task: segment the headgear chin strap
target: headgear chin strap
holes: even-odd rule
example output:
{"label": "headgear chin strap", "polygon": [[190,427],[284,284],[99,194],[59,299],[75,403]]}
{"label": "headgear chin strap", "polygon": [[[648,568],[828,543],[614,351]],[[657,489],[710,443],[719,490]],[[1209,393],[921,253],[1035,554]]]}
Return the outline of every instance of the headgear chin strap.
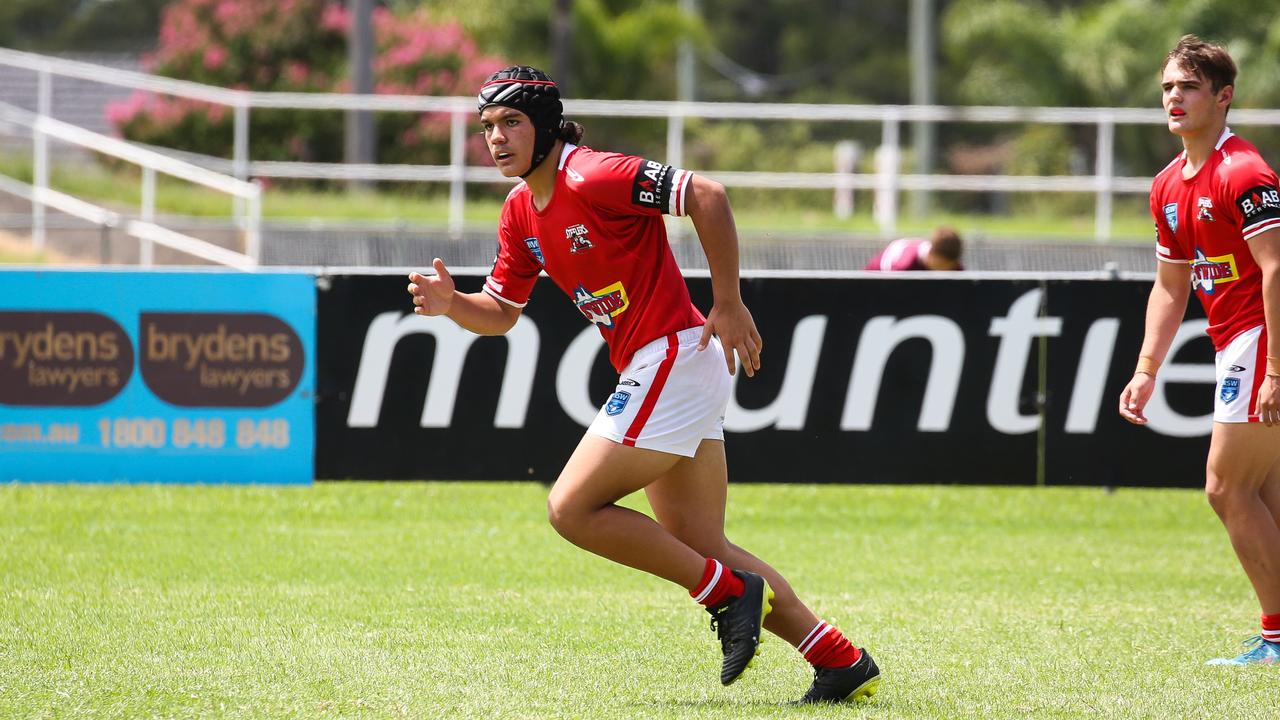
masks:
{"label": "headgear chin strap", "polygon": [[529,66],[512,66],[492,74],[481,87],[478,96],[478,112],[491,105],[499,105],[519,110],[529,117],[535,128],[535,141],[530,168],[519,177],[527,177],[544,161],[554,145],[563,123],[563,109],[558,88],[552,79],[541,71]]}

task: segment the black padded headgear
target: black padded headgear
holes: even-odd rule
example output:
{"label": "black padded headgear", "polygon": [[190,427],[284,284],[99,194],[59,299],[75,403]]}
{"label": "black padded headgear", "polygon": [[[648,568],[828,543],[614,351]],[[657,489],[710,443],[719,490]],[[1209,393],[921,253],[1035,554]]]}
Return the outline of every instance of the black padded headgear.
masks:
{"label": "black padded headgear", "polygon": [[563,123],[563,109],[558,88],[552,79],[540,70],[527,66],[512,66],[491,74],[478,93],[478,112],[491,105],[499,105],[519,110],[529,117],[535,128],[535,142],[531,164],[528,170],[519,177],[525,177],[534,171],[552,150]]}

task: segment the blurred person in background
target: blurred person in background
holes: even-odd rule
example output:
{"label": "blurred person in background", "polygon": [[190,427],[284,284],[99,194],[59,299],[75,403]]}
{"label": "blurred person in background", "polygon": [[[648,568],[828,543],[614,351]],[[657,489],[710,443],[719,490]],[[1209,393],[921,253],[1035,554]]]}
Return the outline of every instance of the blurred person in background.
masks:
{"label": "blurred person in background", "polygon": [[1206,469],[1206,494],[1226,529],[1237,556],[1254,589],[1261,608],[1261,633],[1246,641],[1247,650],[1235,657],[1210,660],[1215,666],[1280,663],[1280,280],[1280,193],[1276,175],[1253,145],[1234,135],[1225,122],[1235,89],[1236,66],[1226,50],[1187,34],[1166,57],[1160,75],[1168,129],[1183,140],[1184,149],[1153,181],[1149,205],[1156,224],[1157,276],[1147,304],[1145,336],[1134,375],[1121,394],[1118,411],[1129,423],[1146,424],[1144,410],[1155,388],[1155,378],[1183,318],[1189,295],[1194,288],[1208,316],[1208,333],[1217,352],[1214,421]]}
{"label": "blurred person in background", "polygon": [[960,260],[963,253],[963,243],[957,231],[947,227],[939,227],[934,230],[929,238],[903,238],[893,241],[867,263],[863,270],[878,271],[944,271],[963,270]]}
{"label": "blurred person in background", "polygon": [[[418,315],[446,316],[473,333],[499,336],[514,326],[543,270],[602,334],[620,379],[553,485],[548,500],[549,521],[562,536],[582,549],[680,585],[709,612],[724,654],[720,678],[725,686],[735,681],[758,653],[762,626],[795,646],[814,667],[814,681],[800,703],[869,699],[878,687],[880,672],[873,659],[805,606],[775,568],[726,539],[727,466],[723,440],[723,420],[737,363],[749,377],[759,369],[762,341],[739,290],[737,232],[723,185],[663,163],[581,147],[582,126],[564,119],[559,90],[549,77],[532,67],[514,66],[493,74],[480,90],[478,108],[489,152],[503,176],[524,179],[509,194],[500,215],[498,256],[481,292],[459,293],[441,259],[433,260],[435,275],[411,274],[409,289]],[[662,215],[690,216],[707,257],[713,288],[713,307],[705,318],[693,304],[668,242]],[[617,501],[643,488],[656,518],[618,505]],[[594,588],[603,602],[608,600],[609,588]]]}

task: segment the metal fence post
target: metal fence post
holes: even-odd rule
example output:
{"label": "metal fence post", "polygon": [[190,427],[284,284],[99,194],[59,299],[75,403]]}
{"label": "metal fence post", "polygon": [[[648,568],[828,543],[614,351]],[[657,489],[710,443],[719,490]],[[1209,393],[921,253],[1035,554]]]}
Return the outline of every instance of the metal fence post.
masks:
{"label": "metal fence post", "polygon": [[[668,116],[667,145],[665,163],[673,167],[681,167],[683,163],[684,128],[686,112],[685,103],[678,102],[672,105],[672,110]],[[683,239],[685,232],[684,224],[677,220],[673,219],[665,223],[670,241],[677,242]]]}
{"label": "metal fence post", "polygon": [[451,115],[450,152],[450,184],[448,230],[451,239],[458,240],[462,238],[465,226],[466,176],[466,128],[467,116],[464,110],[457,109]]}
{"label": "metal fence post", "polygon": [[882,142],[876,153],[876,165],[877,179],[873,212],[881,234],[887,237],[896,234],[897,200],[900,166],[900,117],[895,113],[885,117],[882,132]]}
{"label": "metal fence post", "polygon": [[1098,121],[1098,135],[1096,152],[1095,177],[1097,185],[1095,211],[1095,241],[1100,242],[1108,242],[1111,238],[1114,174],[1114,140],[1115,128],[1114,119],[1111,113],[1105,113]]}
{"label": "metal fence post", "polygon": [[256,192],[248,199],[248,220],[245,232],[245,254],[251,258],[255,266],[261,265],[262,248],[261,237],[262,193],[261,184],[255,181]]}
{"label": "metal fence post", "polygon": [[[155,170],[149,166],[143,166],[142,171],[141,206],[140,212],[142,221],[148,223],[154,223],[155,217],[155,191],[156,183]],[[154,263],[154,244],[151,239],[143,238],[140,242],[140,251],[139,264],[145,267],[151,267]]]}
{"label": "metal fence post", "polygon": [[[232,173],[234,177],[240,180],[247,180],[249,173],[249,114],[250,108],[247,96],[242,96],[234,107],[233,128],[233,152]],[[235,227],[243,230],[245,226],[245,200],[237,196],[233,196],[233,220]]]}
{"label": "metal fence post", "polygon": [[844,220],[850,218],[854,210],[854,193],[851,180],[856,168],[860,147],[856,141],[844,140],[836,143],[834,148],[836,183],[833,201],[833,212],[838,219]]}
{"label": "metal fence post", "polygon": [[[41,194],[49,185],[48,137],[39,126],[39,118],[33,126],[34,159],[33,180],[37,195],[32,200],[32,237],[34,249],[39,252],[44,250],[46,243],[46,211]],[[38,73],[38,91],[37,112],[40,117],[51,117],[52,76],[48,67],[43,67]]]}

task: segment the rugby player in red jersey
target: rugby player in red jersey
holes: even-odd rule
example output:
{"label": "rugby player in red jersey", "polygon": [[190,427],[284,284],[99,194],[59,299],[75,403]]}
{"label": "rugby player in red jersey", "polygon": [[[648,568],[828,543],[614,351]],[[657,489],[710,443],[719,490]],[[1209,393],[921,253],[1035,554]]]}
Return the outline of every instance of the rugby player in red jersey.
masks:
{"label": "rugby player in red jersey", "polygon": [[1190,292],[1194,288],[1208,315],[1208,332],[1217,352],[1214,422],[1206,470],[1206,494],[1222,522],[1260,603],[1262,631],[1238,657],[1210,660],[1210,664],[1239,665],[1280,661],[1280,258],[1280,194],[1276,176],[1254,146],[1233,134],[1226,124],[1237,68],[1225,49],[1188,35],[1167,55],[1162,70],[1163,105],[1170,131],[1182,139],[1185,150],[1155,177],[1149,198],[1157,232],[1157,275],[1147,308],[1145,337],[1134,376],[1120,395],[1119,412],[1129,423],[1146,424],[1144,410],[1153,392],[1155,377],[1180,324]]}
{"label": "rugby player in red jersey", "polygon": [[[494,73],[480,89],[478,107],[488,149],[503,176],[523,178],[509,194],[500,215],[498,256],[481,293],[460,294],[441,260],[434,259],[435,275],[411,274],[409,289],[418,315],[447,316],[472,333],[502,335],[515,324],[542,270],[602,334],[620,380],[564,467],[548,497],[549,521],[562,536],[583,549],[681,585],[710,613],[724,652],[721,683],[733,683],[757,654],[762,626],[794,645],[815,668],[814,682],[800,702],[836,702],[869,698],[877,689],[880,673],[873,659],[807,608],[776,569],[725,538],[727,473],[722,424],[736,364],[750,377],[760,368],[761,338],[740,296],[736,229],[726,193],[719,183],[664,164],[580,146],[582,126],[564,119],[558,87],[534,67],[515,66]],[[662,214],[691,217],[709,262],[715,303],[705,318],[693,304],[668,244]],[[643,488],[657,519],[615,504],[619,499]]]}

